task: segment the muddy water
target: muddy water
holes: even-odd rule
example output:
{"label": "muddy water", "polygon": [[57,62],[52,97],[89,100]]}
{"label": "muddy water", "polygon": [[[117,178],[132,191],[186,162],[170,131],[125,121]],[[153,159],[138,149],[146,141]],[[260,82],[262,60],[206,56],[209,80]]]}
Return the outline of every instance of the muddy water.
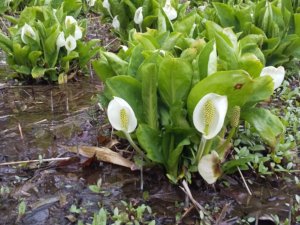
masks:
{"label": "muddy water", "polygon": [[[184,214],[185,195],[178,187],[170,184],[165,177],[161,169],[149,169],[145,171],[145,192],[139,191],[139,173],[128,169],[100,162],[95,162],[86,163],[86,159],[75,154],[67,152],[62,146],[98,145],[99,135],[110,136],[108,124],[103,112],[100,111],[94,99],[96,94],[100,92],[102,87],[100,82],[95,79],[81,77],[80,81],[61,86],[16,86],[0,80],[0,163],[44,158],[67,157],[73,157],[68,161],[37,164],[9,166],[0,166],[0,224],[77,224],[78,219],[91,224],[93,214],[102,206],[111,211],[116,207],[122,208],[121,200],[137,205],[145,203],[151,206],[154,214],[148,216],[148,220],[155,219],[157,224],[176,224],[175,215]],[[254,196],[249,196],[239,177],[230,178],[231,188],[226,187],[220,182],[214,188],[203,184],[197,175],[196,182],[191,187],[194,196],[211,214],[214,220],[224,225],[229,224],[236,224],[243,217],[253,217],[261,224],[274,224],[271,214],[278,215],[282,221],[290,217],[295,193],[299,193],[299,187],[289,185],[285,182],[269,181],[258,179],[251,187]],[[195,224],[199,216],[195,210],[191,209],[184,217],[180,224]],[[87,187],[95,183],[102,178],[101,193],[94,193]],[[26,214],[18,218],[18,204],[23,200],[26,204]],[[80,209],[81,213],[71,213],[70,209],[73,204]],[[6,75],[8,70],[4,68]]]}

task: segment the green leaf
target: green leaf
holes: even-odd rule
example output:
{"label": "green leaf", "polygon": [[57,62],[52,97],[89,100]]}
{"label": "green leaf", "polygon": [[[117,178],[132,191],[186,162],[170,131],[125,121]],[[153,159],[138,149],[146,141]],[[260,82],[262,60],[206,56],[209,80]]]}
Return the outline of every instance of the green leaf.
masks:
{"label": "green leaf", "polygon": [[105,82],[106,80],[107,79],[116,75],[116,74],[109,64],[108,63],[106,59],[100,58],[102,59],[96,60],[95,59],[92,63],[93,69],[94,69],[96,74],[101,80],[101,81]]}
{"label": "green leaf", "polygon": [[33,68],[31,72],[32,76],[34,79],[43,77],[46,72],[51,71],[55,71],[55,68],[43,68],[36,66],[34,67]]}
{"label": "green leaf", "polygon": [[142,73],[142,96],[144,113],[145,117],[145,121],[151,128],[156,129],[158,124],[157,111],[157,69],[158,71],[156,64],[152,63],[148,63],[150,64],[145,64],[139,69],[140,73]]}
{"label": "green leaf", "polygon": [[179,162],[181,154],[185,145],[189,145],[190,143],[189,139],[187,138],[185,139],[184,139],[174,148],[176,149],[170,149],[169,153],[169,157],[167,159],[167,173],[171,175],[172,176],[177,177]]}
{"label": "green leaf", "polygon": [[279,138],[279,136],[283,134],[285,132],[285,128],[278,117],[271,113],[269,110],[261,108],[248,108],[247,110],[243,110],[241,116],[241,117],[251,124],[265,142],[274,148],[278,142]]}
{"label": "green leaf", "polygon": [[40,56],[43,54],[42,51],[33,51],[29,53],[28,57],[32,65],[35,66],[37,65],[37,62]]}
{"label": "green leaf", "polygon": [[237,30],[239,30],[239,24],[235,16],[234,8],[227,4],[222,3],[218,2],[213,2],[213,5],[216,10],[216,13],[220,20],[220,24],[224,27],[232,27],[236,29]]}
{"label": "green leaf", "polygon": [[21,65],[15,65],[17,64],[13,65],[12,66],[12,67],[17,73],[29,75],[31,74],[31,69],[29,67]]}
{"label": "green leaf", "polygon": [[208,65],[210,53],[213,51],[213,46],[215,42],[216,41],[212,40],[205,45],[200,53],[197,58],[197,62],[199,74],[198,81],[203,79],[204,78],[208,75]]}
{"label": "green leaf", "polygon": [[110,66],[117,75],[123,75],[127,74],[128,66],[128,62],[125,61],[115,54],[110,52],[103,52],[102,54],[106,59],[108,62]]}
{"label": "green leaf", "polygon": [[106,225],[107,223],[107,214],[108,214],[106,210],[103,208],[101,208],[98,213],[99,214],[95,213],[94,214],[92,225]]}
{"label": "green leaf", "polygon": [[181,20],[177,20],[173,25],[174,31],[177,32],[184,34],[187,36],[189,36],[191,30],[196,21],[197,15],[196,11],[192,11],[183,18]]}
{"label": "green leaf", "polygon": [[247,163],[252,161],[254,158],[254,156],[252,155],[250,156],[249,156],[237,159],[231,160],[227,162],[225,162],[222,166],[222,171],[227,174],[230,174],[236,172],[238,167],[244,167],[248,168]]}
{"label": "green leaf", "polygon": [[12,52],[12,41],[6,36],[0,32],[0,49],[1,49],[7,53],[7,54],[11,54]]}
{"label": "green leaf", "polygon": [[267,99],[272,95],[274,90],[274,86],[273,79],[269,76],[261,76],[263,77],[258,77],[254,79],[253,86],[253,90],[252,94],[248,96],[247,105],[252,105]]}
{"label": "green leaf", "polygon": [[235,71],[227,71],[217,72],[207,77],[201,81],[196,84],[192,89],[188,97],[187,104],[188,112],[191,117],[195,107],[199,100],[205,95],[209,93],[215,93],[221,95],[227,95],[228,99],[229,108],[236,106],[243,106],[247,101],[250,95],[252,94],[254,81],[251,78],[246,72],[241,70]]}
{"label": "green leaf", "polygon": [[43,68],[35,66],[35,68],[34,66],[31,72],[32,76],[34,79],[43,77],[46,70],[47,69]]}
{"label": "green leaf", "polygon": [[163,100],[169,107],[178,101],[185,101],[186,98],[190,90],[193,73],[192,66],[187,62],[181,59],[173,58],[165,58],[161,63],[159,68],[158,77],[158,84],[159,92]]}
{"label": "green leaf", "polygon": [[250,53],[246,53],[241,56],[238,61],[240,69],[242,69],[246,71],[253,77],[257,77],[261,74],[260,73],[264,66],[260,60],[254,54]]}
{"label": "green leaf", "polygon": [[137,118],[138,122],[140,122],[144,121],[142,97],[141,83],[137,80],[131,76],[125,75],[121,75],[119,76],[115,76],[107,79],[106,82],[106,86],[110,92],[111,96],[114,96],[122,98],[128,102],[128,103],[132,108]]}
{"label": "green leaf", "polygon": [[164,164],[165,161],[163,157],[161,145],[161,141],[160,132],[156,130],[145,124],[140,124],[137,129],[136,134],[138,141],[140,145],[147,154],[147,157],[154,162]]}
{"label": "green leaf", "polygon": [[130,75],[135,76],[138,69],[141,64],[144,60],[144,58],[142,52],[144,49],[142,45],[141,44],[137,44],[139,45],[135,46],[131,53],[131,55],[128,66],[128,75]]}

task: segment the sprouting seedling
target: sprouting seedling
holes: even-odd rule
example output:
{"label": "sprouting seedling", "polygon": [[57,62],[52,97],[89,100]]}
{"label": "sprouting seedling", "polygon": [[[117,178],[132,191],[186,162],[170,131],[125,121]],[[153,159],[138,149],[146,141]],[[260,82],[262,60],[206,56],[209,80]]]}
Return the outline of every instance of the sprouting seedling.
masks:
{"label": "sprouting seedling", "polygon": [[143,9],[144,8],[140,7],[135,11],[134,20],[134,21],[139,27],[141,33],[142,31],[142,23],[144,18],[143,17]]}
{"label": "sprouting seedling", "polygon": [[[114,97],[110,102],[107,109],[107,113],[109,121],[113,128],[119,131],[122,131],[127,139],[131,145],[139,155],[143,158],[145,158],[145,156],[143,152],[135,143],[132,139],[130,135],[136,128],[137,126],[137,119],[133,110],[131,106],[123,99],[118,97]],[[143,190],[143,175],[142,166],[141,169],[141,190]]]}

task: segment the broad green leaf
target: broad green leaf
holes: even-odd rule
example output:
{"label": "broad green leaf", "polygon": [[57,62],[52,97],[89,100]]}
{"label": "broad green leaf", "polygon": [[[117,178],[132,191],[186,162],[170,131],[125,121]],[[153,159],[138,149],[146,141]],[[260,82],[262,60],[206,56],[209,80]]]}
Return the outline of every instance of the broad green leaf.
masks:
{"label": "broad green leaf", "polygon": [[159,163],[164,164],[164,160],[162,152],[161,144],[161,140],[160,131],[156,130],[145,124],[140,124],[137,129],[136,134],[138,141],[140,145],[147,154],[147,157],[153,161]]}
{"label": "broad green leaf", "polygon": [[206,44],[200,53],[197,58],[197,63],[199,74],[198,81],[203,79],[204,78],[208,75],[208,65],[210,53],[213,51],[213,46],[215,42],[213,39]]}
{"label": "broad green leaf", "polygon": [[196,11],[192,11],[180,20],[177,20],[173,25],[174,31],[177,32],[185,34],[187,37],[190,33],[191,29],[192,29],[194,24],[196,21],[197,14]]}
{"label": "broad green leaf", "polygon": [[134,35],[134,39],[138,41],[138,42],[142,44],[145,50],[155,50],[159,48],[159,46],[157,42],[154,37],[150,35],[147,33],[135,33]]}
{"label": "broad green leaf", "polygon": [[168,51],[172,50],[175,46],[178,40],[180,39],[182,35],[181,33],[173,32],[172,32],[164,42],[161,46],[161,49],[164,50]]}
{"label": "broad green leaf", "polygon": [[270,112],[269,110],[261,108],[248,108],[247,110],[243,110],[241,116],[241,117],[251,124],[254,128],[260,135],[263,140],[272,147],[274,148],[278,142],[279,138],[279,136],[283,134],[285,131],[285,129],[279,118]]}
{"label": "broad green leaf", "polygon": [[1,49],[7,53],[7,54],[11,54],[12,52],[12,46],[13,44],[11,40],[6,36],[0,32],[0,49]]}
{"label": "broad green leaf", "polygon": [[240,58],[239,56],[239,61],[238,61],[240,69],[242,69],[246,71],[253,77],[257,77],[261,74],[260,73],[264,66],[260,60],[256,57],[256,55],[249,53],[245,53],[247,54],[243,54]]}
{"label": "broad green leaf", "polygon": [[224,27],[234,27],[238,32],[239,28],[239,24],[235,16],[234,8],[227,4],[218,2],[213,2],[213,5],[216,10],[216,13],[220,20],[220,24]]}
{"label": "broad green leaf", "polygon": [[183,139],[174,149],[170,149],[168,158],[167,159],[167,173],[174,177],[177,177],[179,163],[180,157],[182,153],[184,146],[191,144],[188,138],[185,139]]}
{"label": "broad green leaf", "polygon": [[62,58],[62,62],[68,62],[74,59],[79,57],[79,56],[78,52],[74,51],[71,51],[69,54]]}
{"label": "broad green leaf", "polygon": [[236,106],[243,106],[247,101],[250,95],[252,94],[254,82],[251,78],[246,72],[241,70],[235,71],[229,71],[217,72],[207,77],[196,84],[192,89],[188,97],[187,104],[188,112],[191,117],[196,105],[203,96],[209,93],[215,93],[221,95],[226,95],[228,98],[229,108]]}
{"label": "broad green leaf", "polygon": [[29,53],[28,57],[30,61],[33,66],[36,66],[38,60],[41,55],[42,57],[43,52],[42,54],[42,51],[33,51]]}
{"label": "broad green leaf", "polygon": [[43,68],[35,66],[35,68],[34,66],[31,72],[33,78],[35,79],[43,77],[46,70],[47,69]]}
{"label": "broad green leaf", "polygon": [[33,67],[33,68],[31,72],[32,76],[34,79],[43,77],[44,76],[46,72],[51,71],[55,71],[55,68],[43,68],[37,66]]}
{"label": "broad green leaf", "polygon": [[72,15],[76,17],[78,16],[81,10],[82,6],[82,1],[80,0],[64,0],[63,5],[64,12],[68,15]]}
{"label": "broad green leaf", "polygon": [[158,70],[156,64],[152,63],[151,63],[143,65],[140,69],[141,74],[142,72],[142,96],[145,121],[151,128],[156,129],[158,124],[158,118],[157,113],[158,115],[157,106],[157,74]]}
{"label": "broad green leaf", "polygon": [[143,108],[141,90],[141,83],[136,79],[131,76],[125,75],[118,75],[120,76],[115,76],[107,79],[106,82],[106,86],[110,92],[111,96],[114,96],[122,98],[128,102],[129,104],[133,109],[138,120],[138,122],[140,122],[144,121]]}
{"label": "broad green leaf", "polygon": [[247,105],[252,105],[258,103],[267,99],[273,94],[274,88],[274,84],[272,78],[269,76],[261,76],[263,77],[258,77],[254,79],[253,86],[253,90],[252,94],[248,96],[247,103]]}
{"label": "broad green leaf", "polygon": [[110,52],[103,52],[102,54],[106,59],[108,62],[110,66],[117,75],[123,75],[127,74],[128,66],[128,62],[125,61],[115,54]]}
{"label": "broad green leaf", "polygon": [[21,65],[22,66],[18,65],[14,64],[16,65],[13,65],[11,66],[17,73],[29,75],[31,74],[31,69],[29,67]]}
{"label": "broad green leaf", "polygon": [[27,64],[27,60],[30,49],[28,45],[26,45],[22,47],[21,46],[19,43],[13,43],[13,53],[16,64],[21,65],[25,65]]}
{"label": "broad green leaf", "polygon": [[185,101],[186,98],[190,90],[193,73],[191,64],[181,59],[173,58],[165,58],[161,63],[159,68],[158,77],[158,84],[159,92],[161,96],[163,101],[170,107],[176,102],[181,101]]}
{"label": "broad green leaf", "polygon": [[144,61],[144,56],[143,58],[142,52],[144,49],[142,45],[140,44],[139,44],[135,46],[131,53],[131,54],[128,66],[128,75],[131,75],[135,77],[138,69],[143,61]]}
{"label": "broad green leaf", "polygon": [[294,16],[295,35],[296,33],[300,38],[300,13],[295,13]]}
{"label": "broad green leaf", "polygon": [[95,60],[92,62],[93,68],[96,74],[100,79],[101,81],[105,82],[106,80],[107,79],[116,75],[116,74],[112,68],[111,67],[106,60],[102,58],[98,60]]}

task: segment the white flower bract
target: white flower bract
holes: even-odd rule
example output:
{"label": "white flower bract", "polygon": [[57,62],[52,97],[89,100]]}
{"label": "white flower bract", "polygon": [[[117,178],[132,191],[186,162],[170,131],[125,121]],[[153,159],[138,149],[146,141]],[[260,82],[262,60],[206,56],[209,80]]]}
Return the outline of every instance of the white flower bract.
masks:
{"label": "white flower bract", "polygon": [[212,52],[210,53],[208,62],[207,75],[210,75],[216,72],[217,70],[217,56],[216,43],[214,43]]}
{"label": "white flower bract", "polygon": [[122,131],[129,133],[133,132],[135,129],[137,125],[137,120],[134,112],[130,105],[123,99],[118,97],[114,97],[110,102],[107,109],[107,113],[109,121],[113,128],[117,130]]}
{"label": "white flower bract", "polygon": [[281,86],[282,83],[284,79],[285,74],[285,70],[283,66],[280,66],[277,68],[273,66],[268,66],[263,68],[260,74],[260,76],[269,76],[273,79],[274,85],[274,90]]}
{"label": "white flower bract", "polygon": [[75,40],[81,39],[82,37],[82,31],[80,27],[76,25],[74,35]]}
{"label": "white flower bract", "polygon": [[171,1],[172,0],[166,0],[165,6],[163,8],[164,11],[170,21],[176,19],[177,17],[177,12],[175,8],[173,6],[172,8]]}
{"label": "white flower bract", "polygon": [[56,43],[58,49],[64,46],[65,46],[66,42],[64,35],[64,32],[60,32],[60,33],[57,38]]}
{"label": "white flower bract", "polygon": [[89,7],[93,7],[95,4],[96,0],[86,0],[87,3]]}
{"label": "white flower bract", "polygon": [[23,42],[23,43],[27,44],[26,36],[31,38],[35,40],[36,38],[36,34],[31,26],[26,23],[25,23],[23,27],[21,29],[21,39]]}
{"label": "white flower bract", "polygon": [[144,8],[140,7],[136,10],[134,17],[134,22],[139,25],[142,24],[143,20],[143,9]]}
{"label": "white flower bract", "polygon": [[112,25],[115,30],[119,30],[120,28],[120,23],[118,19],[118,15],[117,15],[113,18]]}
{"label": "white flower bract", "polygon": [[66,28],[68,28],[74,24],[77,25],[77,23],[76,19],[72,16],[66,16],[65,20],[65,24]]}
{"label": "white flower bract", "polygon": [[68,54],[75,49],[77,45],[76,43],[76,39],[71,35],[70,35],[66,38],[65,45],[66,50],[67,48]]}
{"label": "white flower bract", "polygon": [[212,184],[216,182],[219,177],[220,177],[222,173],[220,167],[220,161],[219,156],[217,152],[213,150],[211,153],[202,157],[198,164],[198,171],[199,173],[202,177],[208,184]]}
{"label": "white flower bract", "polygon": [[221,130],[224,123],[225,117],[227,112],[228,104],[227,96],[223,96],[213,93],[209,93],[202,97],[199,101],[196,106],[193,112],[193,122],[196,129],[203,134],[204,139],[211,139],[215,137]]}

